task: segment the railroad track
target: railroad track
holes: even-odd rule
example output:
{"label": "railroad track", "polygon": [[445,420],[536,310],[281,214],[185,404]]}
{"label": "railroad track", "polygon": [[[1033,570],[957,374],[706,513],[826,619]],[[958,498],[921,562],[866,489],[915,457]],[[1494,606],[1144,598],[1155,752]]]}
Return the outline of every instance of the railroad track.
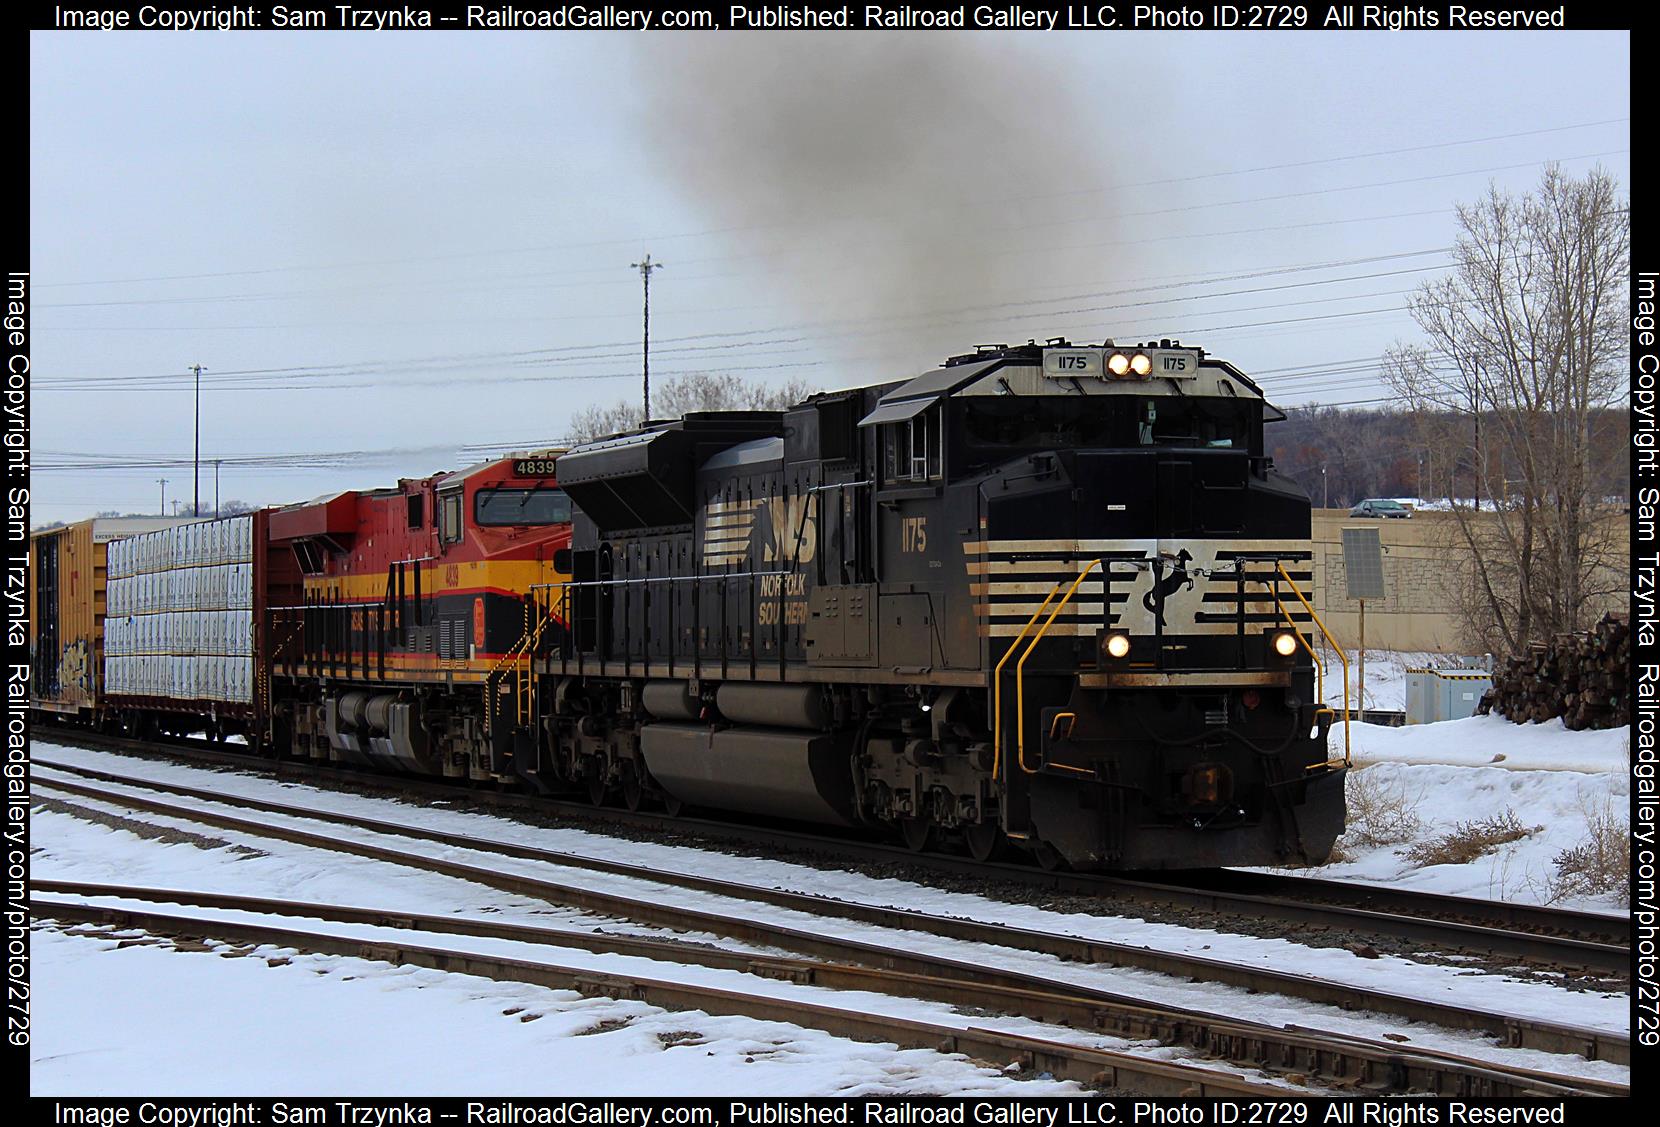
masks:
{"label": "railroad track", "polygon": [[[278,947],[420,967],[577,992],[585,996],[631,999],[671,1010],[694,1010],[717,1016],[730,1015],[795,1024],[854,1039],[955,1053],[990,1062],[1018,1064],[1021,1070],[1073,1080],[1093,1088],[1121,1088],[1162,1095],[1284,1097],[1289,1089],[1209,1069],[1147,1059],[1131,1054],[1013,1034],[975,1026],[953,1026],[869,1013],[800,999],[727,990],[696,983],[603,972],[594,969],[423,944],[356,937],[314,928],[285,927],[266,921],[204,919],[196,915],[69,902],[32,896],[31,912],[36,919],[141,929],[151,934]],[[351,910],[258,900],[258,910],[328,919]],[[379,926],[430,924],[434,919],[375,913]],[[172,894],[188,903],[193,894]],[[108,889],[112,895],[139,891]]]}
{"label": "railroad track", "polygon": [[[1484,1063],[1445,1052],[1314,1031],[1292,1031],[1185,1011],[1165,1009],[979,965],[846,941],[826,948],[840,958],[784,958],[661,939],[294,901],[115,885],[37,881],[30,907],[35,916],[173,935],[281,945],[326,954],[344,954],[646,1001],[653,1004],[793,1022],[850,1038],[961,1052],[1102,1087],[1191,1095],[1285,1094],[1284,1088],[1180,1062],[1155,1061],[1133,1054],[988,1030],[904,1021],[796,998],[753,994],[633,975],[596,975],[592,969],[468,952],[376,935],[369,937],[211,917],[214,910],[449,936],[479,937],[715,968],[806,986],[908,997],[1194,1049],[1215,1060],[1264,1071],[1280,1080],[1355,1094],[1434,1094],[1472,1098],[1585,1095],[1629,1096],[1629,1086]],[[185,913],[96,902],[111,899],[181,906]]]}
{"label": "railroad track", "polygon": [[1483,935],[1494,930],[1510,931],[1524,944],[1538,938],[1552,942],[1533,951],[1524,950],[1518,953],[1545,959],[1580,957],[1593,965],[1630,972],[1631,917],[1570,910],[1286,874],[1238,870],[1183,872],[1172,882],[1182,888],[1253,897],[1284,899],[1312,906],[1328,904],[1360,912],[1411,918],[1401,925],[1408,928],[1416,919],[1473,926]]}
{"label": "railroad track", "polygon": [[1624,917],[1277,874],[1223,870],[1166,874],[1156,880],[1101,874],[1047,872],[1031,865],[977,863],[967,859],[817,833],[669,816],[661,813],[616,809],[513,793],[471,790],[423,780],[400,779],[302,763],[269,761],[201,746],[182,748],[98,735],[85,741],[85,746],[166,755],[178,753],[202,763],[277,771],[284,776],[339,782],[450,802],[460,797],[492,807],[585,819],[601,818],[640,827],[670,830],[883,863],[903,864],[952,876],[988,878],[1135,904],[1152,904],[1343,933],[1392,937],[1427,953],[1496,956],[1543,968],[1622,982],[1629,979],[1631,964],[1631,920]]}
{"label": "railroad track", "polygon": [[[1346,1009],[1372,1010],[1486,1034],[1505,1044],[1629,1064],[1629,1038],[1617,1034],[1483,1012],[1306,976],[1241,966],[1215,959],[870,905],[656,869],[391,822],[119,776],[89,768],[52,768],[79,777],[78,781],[37,774],[36,786],[210,825],[422,868],[516,893],[661,926],[707,931],[742,941],[766,943],[812,957],[890,964],[903,956],[887,943],[859,954],[849,944],[814,931],[784,932],[774,925],[744,919],[730,910],[699,913],[665,904],[501,871],[500,867],[427,856],[379,842],[362,842],[292,824],[281,825],[133,793],[133,788],[267,813],[305,822],[350,826],[384,835],[606,873],[797,910],[818,917],[833,917],[993,946],[1045,953],[1064,960],[1127,967],[1306,999]],[[1093,991],[1092,1003],[1148,1007],[1146,1001]],[[978,961],[955,973],[983,983],[987,971]],[[1352,1040],[1344,1035],[1312,1031],[1327,1042]],[[938,965],[918,972],[947,978]],[[1384,1046],[1399,1057],[1399,1045]],[[1052,980],[1036,980],[1053,991]],[[1303,1069],[1318,1074],[1317,1063]]]}

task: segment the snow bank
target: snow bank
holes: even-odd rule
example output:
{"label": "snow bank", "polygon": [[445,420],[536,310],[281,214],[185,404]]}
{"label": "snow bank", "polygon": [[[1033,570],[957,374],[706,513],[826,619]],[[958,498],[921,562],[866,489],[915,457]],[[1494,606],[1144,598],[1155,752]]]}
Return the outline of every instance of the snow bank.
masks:
{"label": "snow bank", "polygon": [[[1577,772],[1591,774],[1625,774],[1629,760],[1629,728],[1576,732],[1567,730],[1559,720],[1541,724],[1518,725],[1498,716],[1478,716],[1460,720],[1394,728],[1368,724],[1350,723],[1354,760],[1360,765],[1390,763],[1492,766],[1510,770]],[[1341,725],[1333,728],[1332,749],[1341,749]]]}
{"label": "snow bank", "polygon": [[[1338,843],[1342,862],[1322,867],[1318,875],[1335,879],[1355,879],[1455,894],[1593,910],[1624,911],[1616,896],[1559,897],[1555,860],[1561,853],[1584,842],[1596,818],[1626,819],[1630,798],[1628,731],[1570,732],[1558,721],[1540,725],[1516,725],[1494,716],[1397,729],[1354,724],[1356,771],[1349,776],[1350,829]],[[1529,831],[1527,835],[1464,864],[1418,865],[1406,854],[1414,845],[1428,843],[1464,825],[1504,816],[1508,811]],[[1371,846],[1364,839],[1368,827],[1360,813],[1366,796],[1406,810],[1401,841]]]}

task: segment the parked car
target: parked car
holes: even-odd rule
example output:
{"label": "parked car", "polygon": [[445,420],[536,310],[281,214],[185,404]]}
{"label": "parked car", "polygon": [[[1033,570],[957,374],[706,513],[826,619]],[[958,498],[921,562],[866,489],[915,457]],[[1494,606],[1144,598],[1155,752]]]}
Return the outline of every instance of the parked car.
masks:
{"label": "parked car", "polygon": [[1412,510],[1391,499],[1365,499],[1351,508],[1349,515],[1353,517],[1376,518],[1395,518],[1404,519],[1412,517]]}

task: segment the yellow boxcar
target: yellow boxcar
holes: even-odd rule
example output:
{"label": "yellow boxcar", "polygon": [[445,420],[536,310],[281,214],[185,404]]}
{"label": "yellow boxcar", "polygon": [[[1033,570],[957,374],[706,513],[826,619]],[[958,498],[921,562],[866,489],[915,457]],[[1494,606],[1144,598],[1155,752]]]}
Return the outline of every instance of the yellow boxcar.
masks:
{"label": "yellow boxcar", "polygon": [[33,533],[30,542],[30,577],[32,706],[37,709],[88,718],[96,714],[102,692],[103,622],[105,611],[106,554],[109,541],[186,522],[176,518],[98,518]]}

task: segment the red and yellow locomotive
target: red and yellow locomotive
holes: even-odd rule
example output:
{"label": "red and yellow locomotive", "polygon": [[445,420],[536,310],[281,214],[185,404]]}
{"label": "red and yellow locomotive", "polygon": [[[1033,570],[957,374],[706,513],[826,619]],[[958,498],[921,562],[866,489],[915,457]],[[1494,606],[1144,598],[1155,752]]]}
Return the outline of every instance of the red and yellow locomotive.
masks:
{"label": "red and yellow locomotive", "polygon": [[570,578],[556,566],[570,540],[571,503],[552,475],[557,450],[499,459],[425,479],[404,479],[391,489],[345,492],[276,510],[270,517],[270,540],[291,546],[304,577],[301,603],[272,610],[273,744],[303,756],[454,777],[486,778],[511,773],[509,747],[492,747],[487,720],[491,691],[512,698],[529,666],[524,642],[535,633],[528,620],[528,593]]}

